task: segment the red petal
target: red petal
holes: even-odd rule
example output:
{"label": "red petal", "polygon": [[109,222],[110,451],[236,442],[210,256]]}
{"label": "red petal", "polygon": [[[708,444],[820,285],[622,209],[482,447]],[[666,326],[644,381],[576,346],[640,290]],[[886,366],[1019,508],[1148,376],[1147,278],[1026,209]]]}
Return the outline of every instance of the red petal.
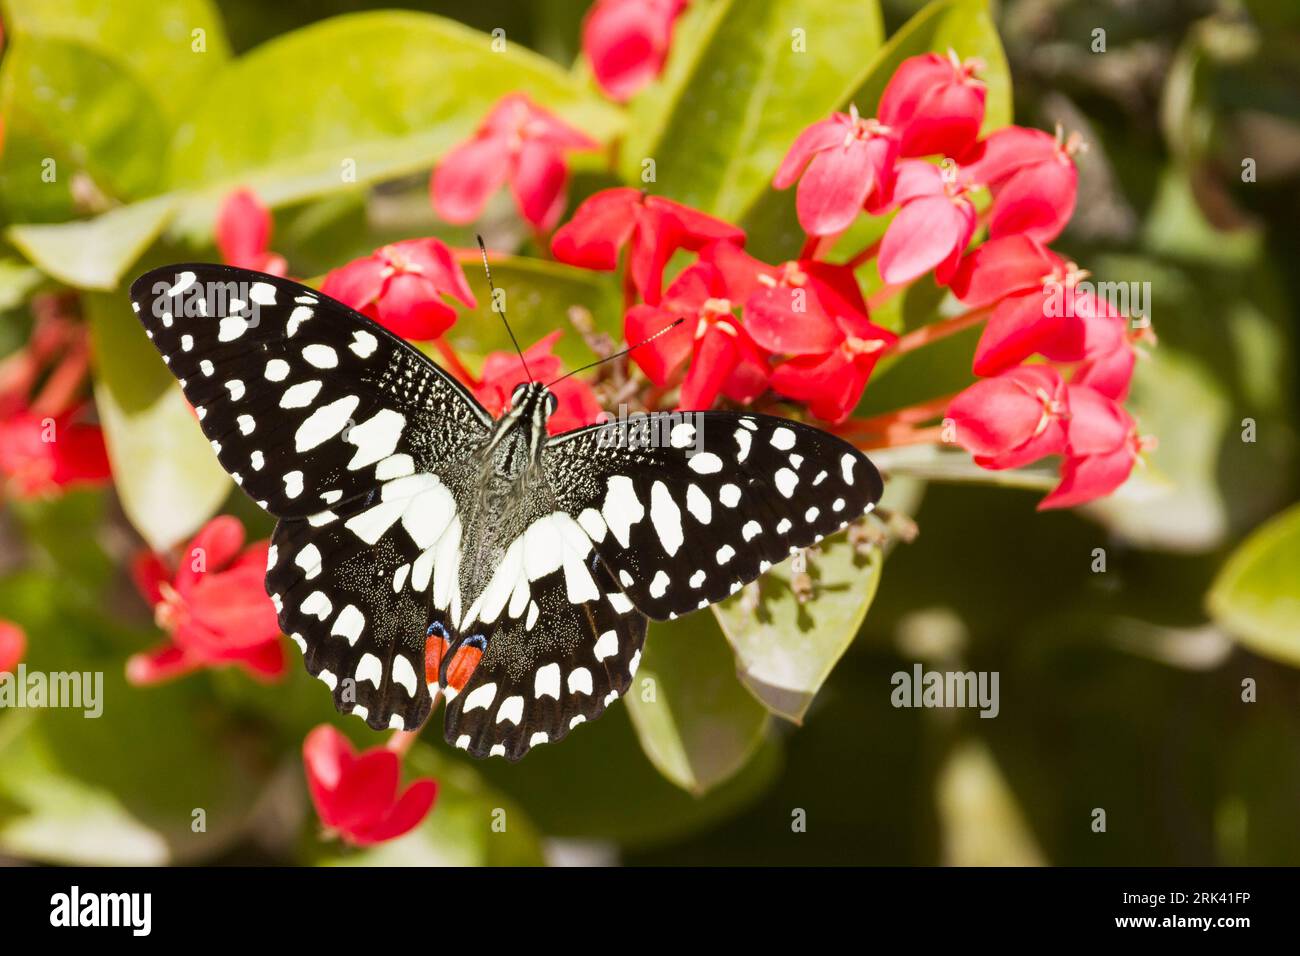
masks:
{"label": "red petal", "polygon": [[155,605],[163,600],[160,584],[170,581],[171,573],[156,554],[146,549],[137,553],[131,563],[131,574],[138,591],[150,605]]}
{"label": "red petal", "polygon": [[1136,455],[1130,444],[1109,453],[1079,458],[1067,458],[1062,467],[1061,480],[1057,487],[1039,503],[1038,510],[1073,507],[1109,494],[1122,485],[1129,475],[1136,460]]}
{"label": "red petal", "polygon": [[1026,291],[1009,296],[996,306],[977,345],[973,365],[974,374],[982,377],[996,375],[1020,363],[1040,350],[1052,336],[1058,334],[1061,319],[1045,315],[1043,291]]}
{"label": "red petal", "polygon": [[378,746],[364,752],[345,768],[334,794],[334,808],[338,817],[327,822],[348,834],[376,825],[386,817],[395,802],[398,787],[400,762],[397,753]]}
{"label": "red petal", "polygon": [[[1061,392],[1060,378],[1054,370],[1045,366],[1021,366],[1000,376],[977,382],[958,394],[949,405],[946,415],[955,427],[955,440],[985,464],[980,458],[1001,458],[1033,448],[1035,458],[1052,452],[1040,450],[1040,446],[1055,447],[1064,436],[1054,430],[1055,416],[1047,429],[1040,431],[1045,408],[1042,396],[1055,397]],[[1037,437],[1049,436],[1045,441],[1033,441]],[[1011,467],[1000,463],[996,467]]]}
{"label": "red petal", "polygon": [[900,155],[906,157],[933,155],[958,157],[969,150],[976,140],[984,117],[986,88],[981,82],[949,82],[934,87],[923,96],[915,113],[902,127]]}
{"label": "red petal", "polygon": [[234,516],[222,515],[212,519],[198,532],[181,558],[173,583],[179,593],[185,594],[203,574],[221,570],[233,560],[243,546],[245,534],[242,524]]}
{"label": "red petal", "polygon": [[261,259],[269,243],[271,228],[271,218],[269,212],[252,191],[245,189],[238,189],[227,196],[218,214],[215,229],[217,246],[224,262],[245,268],[250,268]]}
{"label": "red petal", "polygon": [[837,349],[824,356],[808,356],[794,359],[778,365],[772,372],[771,385],[776,392],[791,398],[808,403],[810,410],[821,419],[834,422],[843,420],[855,407],[866,381],[842,349]]}
{"label": "red petal", "polygon": [[706,410],[712,407],[738,361],[738,351],[734,335],[723,330],[722,323],[712,323],[698,343],[685,379],[682,384],[678,408],[685,410]]}
{"label": "red petal", "polygon": [[734,301],[742,302],[755,292],[770,287],[768,283],[759,281],[761,276],[775,281],[779,273],[779,269],[751,256],[733,242],[727,241],[715,241],[705,246],[700,252],[700,261],[708,263],[715,267],[722,276],[726,296]]}
{"label": "red petal", "polygon": [[322,293],[358,310],[364,309],[377,299],[383,287],[385,264],[374,255],[354,260],[346,265],[329,273],[321,286]]}
{"label": "red petal", "polygon": [[557,408],[547,421],[548,433],[554,435],[595,423],[602,410],[600,404],[590,386],[577,378],[569,378],[557,383],[552,390],[557,398]]}
{"label": "red petal", "polygon": [[438,215],[448,222],[462,224],[474,221],[480,214],[490,195],[505,181],[510,155],[508,142],[498,137],[485,137],[470,140],[457,146],[446,154],[431,176],[430,190],[433,206]]}
{"label": "red petal", "polygon": [[945,196],[935,196],[915,199],[905,204],[888,227],[881,244],[878,261],[881,278],[888,284],[903,284],[929,272],[963,248],[962,238],[969,235],[970,221],[967,215]]}
{"label": "red petal", "polygon": [[1037,241],[1029,237],[1017,235],[985,242],[963,258],[949,285],[955,295],[967,306],[977,308],[989,305],[1010,294],[1031,290],[1040,291],[1045,277],[1053,273],[1060,261]]}
{"label": "red petal", "polygon": [[393,839],[410,831],[421,822],[433,806],[437,793],[437,784],[433,779],[421,778],[411,784],[383,818],[373,825],[355,829],[351,835],[352,841],[360,845],[368,845]]}
{"label": "red petal", "polygon": [[673,22],[685,4],[682,0],[600,0],[588,14],[583,24],[582,45],[597,83],[607,96],[619,102],[628,100],[661,73],[669,46]]}
{"label": "red petal", "polygon": [[846,145],[832,147],[817,153],[810,162],[800,181],[796,196],[796,209],[800,225],[809,235],[826,236],[840,232],[854,221],[875,184],[876,165],[874,157],[866,142],[855,138]]}
{"label": "red petal", "polygon": [[563,212],[568,171],[561,153],[554,147],[539,143],[525,143],[520,150],[510,182],[512,193],[523,218],[542,231],[547,231],[555,226]]}
{"label": "red petal", "polygon": [[1054,159],[1027,166],[1010,177],[997,193],[990,211],[989,234],[992,239],[1010,235],[1023,234],[1044,243],[1054,240],[1062,231],[1073,213],[1077,190],[1077,171],[1072,161]]}
{"label": "red petal", "polygon": [[332,725],[320,724],[307,734],[303,746],[304,769],[310,794],[319,816],[327,825],[335,825],[341,817],[335,795],[346,773],[355,761],[355,752],[350,742]]}
{"label": "red petal", "polygon": [[1010,126],[997,131],[978,144],[965,159],[962,168],[963,182],[996,187],[1024,166],[1053,159],[1058,155],[1058,145],[1052,135],[1040,130],[1015,126]]}
{"label": "red petal", "polygon": [[1072,378],[1072,384],[1086,385],[1117,402],[1123,402],[1127,398],[1136,360],[1136,352],[1126,340],[1117,347],[1080,366]]}
{"label": "red petal", "polygon": [[400,273],[391,278],[377,304],[377,320],[391,331],[407,339],[424,341],[438,338],[451,328],[456,318],[456,312],[440,299],[438,290],[427,277],[409,273]]}
{"label": "red petal", "polygon": [[[665,385],[671,374],[691,355],[694,329],[691,322],[687,321],[671,331],[636,349],[631,353],[631,357],[653,383],[659,386]],[[678,316],[653,306],[642,305],[631,308],[625,316],[625,337],[628,342],[642,342],[655,333],[671,324]]]}
{"label": "red petal", "polygon": [[474,308],[477,303],[470,289],[462,268],[449,248],[441,240],[431,238],[408,240],[394,244],[393,248],[399,256],[419,268],[440,294],[452,296],[468,308]]}
{"label": "red petal", "polygon": [[1070,416],[1067,428],[1068,450],[1072,456],[1078,457],[1108,453],[1128,443],[1134,427],[1132,419],[1124,409],[1110,398],[1085,385],[1070,384],[1067,388]]}
{"label": "red petal", "polygon": [[5,620],[0,620],[0,672],[14,672],[25,654],[27,643],[25,632],[15,623]]}
{"label": "red petal", "polygon": [[806,165],[816,153],[843,143],[845,137],[849,131],[848,117],[840,112],[825,120],[819,121],[805,128],[792,144],[774,178],[772,184],[776,190],[786,189],[796,181]]}
{"label": "red petal", "polygon": [[149,686],[172,680],[197,670],[204,666],[203,660],[186,652],[170,642],[154,650],[131,655],[127,660],[125,669],[127,682],[134,686]]}
{"label": "red petal", "polygon": [[636,228],[641,198],[639,191],[629,187],[621,187],[598,192],[579,205],[572,218],[553,235],[551,246],[553,255],[561,262],[594,270],[611,271],[617,268],[619,251]]}
{"label": "red petal", "polygon": [[[818,300],[808,290],[779,286],[760,290],[749,297],[744,306],[745,329],[759,345],[773,353],[792,355],[823,354],[837,347],[844,339],[844,335],[836,324],[822,310]],[[794,307],[800,294],[804,301],[804,308],[797,312]]]}

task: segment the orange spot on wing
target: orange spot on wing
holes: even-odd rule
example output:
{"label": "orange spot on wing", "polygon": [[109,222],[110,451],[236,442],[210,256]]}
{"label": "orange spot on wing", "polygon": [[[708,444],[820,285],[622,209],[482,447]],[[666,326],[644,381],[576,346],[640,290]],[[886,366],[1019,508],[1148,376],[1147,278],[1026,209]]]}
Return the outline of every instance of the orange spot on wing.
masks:
{"label": "orange spot on wing", "polygon": [[425,660],[426,682],[431,687],[438,683],[442,658],[450,644],[444,637],[433,635],[426,640]]}
{"label": "orange spot on wing", "polygon": [[462,646],[452,659],[448,668],[447,683],[458,692],[462,690],[466,684],[481,660],[483,652],[476,647],[468,646]]}

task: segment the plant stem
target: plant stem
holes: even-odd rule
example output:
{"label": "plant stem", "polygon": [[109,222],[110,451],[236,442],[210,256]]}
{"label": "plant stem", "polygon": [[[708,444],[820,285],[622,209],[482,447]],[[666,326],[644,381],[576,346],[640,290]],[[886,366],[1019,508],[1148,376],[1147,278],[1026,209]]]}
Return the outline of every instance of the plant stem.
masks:
{"label": "plant stem", "polygon": [[855,446],[864,451],[920,444],[942,444],[942,426],[936,425],[926,428],[917,428],[905,427],[889,429],[881,435],[855,441]]}
{"label": "plant stem", "polygon": [[472,385],[477,383],[476,379],[465,367],[450,344],[446,342],[442,336],[434,340],[434,344],[454,375],[466,384]]}
{"label": "plant stem", "polygon": [[879,251],[882,239],[877,239],[876,241],[868,245],[845,263],[850,269],[856,269],[865,263],[875,258]]}
{"label": "plant stem", "polygon": [[869,311],[873,312],[879,309],[905,287],[904,285],[887,285],[881,287],[867,299]]}
{"label": "plant stem", "polygon": [[956,393],[933,398],[919,403],[866,419],[850,419],[842,423],[840,427],[846,431],[862,433],[883,433],[898,425],[915,425],[941,416]]}
{"label": "plant stem", "polygon": [[964,312],[956,316],[923,326],[901,337],[891,346],[883,350],[886,355],[904,354],[932,342],[951,336],[977,324],[985,319],[989,311],[988,307],[982,307]]}

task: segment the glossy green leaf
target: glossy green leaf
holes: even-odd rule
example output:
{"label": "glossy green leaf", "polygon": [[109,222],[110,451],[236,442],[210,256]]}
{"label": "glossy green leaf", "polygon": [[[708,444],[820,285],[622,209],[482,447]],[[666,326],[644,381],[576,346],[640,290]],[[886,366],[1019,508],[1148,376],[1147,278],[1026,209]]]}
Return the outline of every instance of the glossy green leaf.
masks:
{"label": "glossy green leaf", "polygon": [[16,258],[0,258],[0,312],[15,308],[24,302],[40,285],[44,278],[41,271]]}
{"label": "glossy green leaf", "polygon": [[1217,622],[1253,652],[1300,667],[1300,506],[1293,506],[1255,531],[1233,553],[1218,575],[1207,597],[1208,609]]}
{"label": "glossy green leaf", "polygon": [[856,3],[851,17],[835,5],[806,0],[736,0],[710,12],[708,41],[697,44],[688,79],[663,102],[656,119],[640,116],[623,151],[624,175],[629,182],[642,182],[643,160],[654,159],[655,175],[648,189],[731,220],[740,216],[764,190],[798,132],[833,109],[866,58],[879,46],[883,33],[876,2]]}
{"label": "glossy green leaf", "polygon": [[46,274],[66,284],[83,289],[110,290],[120,286],[128,271],[163,230],[175,210],[175,200],[171,197],[159,197],[113,209],[92,219],[54,224],[33,224],[12,226],[7,233],[9,240]]}
{"label": "glossy green leaf", "polygon": [[227,190],[242,184],[254,189],[264,201],[273,206],[430,168],[444,150],[470,134],[497,98],[520,88],[536,101],[603,142],[621,128],[622,114],[603,103],[557,65],[511,42],[505,52],[493,53],[491,37],[442,18],[421,13],[381,11],[335,17],[280,36],[230,64],[215,77],[172,143],[168,179],[175,188],[204,189],[186,208],[178,225],[186,235],[208,237],[216,208]]}
{"label": "glossy green leaf", "polygon": [[[555,350],[571,369],[596,359],[570,320],[570,310],[577,309],[591,318],[597,331],[608,333],[618,342],[622,337],[622,313],[617,281],[611,274],[590,271],[534,258],[492,255],[491,264],[493,282],[504,299],[505,312],[523,349],[555,330],[563,331]],[[478,309],[463,310],[449,338],[468,358],[480,358],[490,351],[514,351],[499,315],[491,310],[491,299],[478,251],[458,256],[478,304]]]}
{"label": "glossy green leaf", "polygon": [[328,865],[399,866],[536,866],[544,862],[539,834],[520,806],[487,786],[473,768],[444,758],[427,745],[417,744],[405,759],[406,778],[431,777],[439,784],[435,805],[419,826],[399,839],[361,850],[330,847],[314,861]]}
{"label": "glossy green leaf", "polygon": [[652,623],[639,669],[625,697],[632,721],[645,753],[664,776],[678,786],[693,793],[704,793],[736,774],[751,757],[762,740],[767,720],[766,712],[737,679],[735,659],[713,615],[695,614],[673,623]]}
{"label": "glossy green leaf", "polygon": [[207,0],[115,0],[111,5],[94,0],[42,0],[38,3],[8,1],[3,4],[5,29],[12,38],[39,37],[74,40],[123,65],[145,84],[167,112],[175,115],[211,73],[229,57],[229,50],[223,25],[213,5]]}
{"label": "glossy green leaf", "polygon": [[157,102],[137,78],[99,52],[72,40],[28,36],[17,40],[6,52],[0,72],[0,116],[4,131],[4,148],[0,155],[0,199],[6,219],[21,222],[58,222],[113,201],[128,201],[158,192],[169,132]]}
{"label": "glossy green leaf", "polygon": [[[877,53],[845,84],[834,89],[835,95],[823,114],[856,106],[862,115],[873,116],[886,85],[903,59],[929,52],[945,54],[951,47],[964,59],[980,58],[986,66],[979,74],[987,86],[984,134],[1011,123],[1013,116],[1010,73],[995,24],[989,14],[987,0],[934,0],[901,27]],[[767,189],[747,211],[742,222],[750,237],[748,247],[757,254],[775,259],[796,255],[804,238],[794,213],[795,188],[779,192]]]}
{"label": "glossy green leaf", "polygon": [[[28,631],[27,674],[76,673],[102,679],[98,694],[80,698],[80,707],[26,708],[0,711],[0,852],[42,862],[102,865],[151,865],[192,861],[215,854],[241,835],[272,765],[264,743],[240,734],[237,717],[212,710],[200,679],[151,688],[134,688],[125,683],[122,649],[140,649],[163,638],[156,632],[124,632],[109,625],[98,607],[80,604],[57,577],[26,575],[0,581],[0,607]],[[202,810],[202,827],[197,827],[195,810]]]}
{"label": "glossy green leaf", "polygon": [[220,466],[181,391],[146,338],[123,293],[87,295],[86,302],[91,321],[93,353],[97,369],[95,397],[108,448],[114,483],[126,516],[153,550],[162,551],[188,538],[217,510],[232,485]]}
{"label": "glossy green leaf", "polygon": [[740,679],[768,710],[799,724],[834,666],[856,636],[879,585],[883,558],[878,549],[863,558],[843,535],[835,535],[807,556],[807,569],[813,581],[814,597],[805,603],[799,602],[791,585],[791,561],[782,562],[741,593],[714,608],[718,620],[735,653]]}

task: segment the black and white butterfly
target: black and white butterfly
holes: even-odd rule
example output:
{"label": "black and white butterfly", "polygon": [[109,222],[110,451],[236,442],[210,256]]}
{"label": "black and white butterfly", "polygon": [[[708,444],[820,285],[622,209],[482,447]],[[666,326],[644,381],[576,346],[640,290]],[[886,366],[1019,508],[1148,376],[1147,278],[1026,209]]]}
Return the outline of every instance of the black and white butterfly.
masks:
{"label": "black and white butterfly", "polygon": [[540,382],[519,384],[508,411],[495,421],[464,387],[412,346],[343,304],[286,279],[221,265],[183,263],[149,272],[131,286],[132,305],[195,410],[221,464],[259,505],[279,519],[271,542],[266,583],[282,628],[303,651],[307,669],[331,688],[337,709],[363,717],[372,728],[418,729],[440,690],[446,698],[445,739],[474,755],[515,758],[597,716],[630,687],[650,619],[668,619],[722,600],[778,562],[869,511],[883,490],[877,470],[856,448],[813,427],[761,414],[698,412],[673,425],[657,448],[612,439],[606,424],[548,437],[546,424],[556,399]]}

